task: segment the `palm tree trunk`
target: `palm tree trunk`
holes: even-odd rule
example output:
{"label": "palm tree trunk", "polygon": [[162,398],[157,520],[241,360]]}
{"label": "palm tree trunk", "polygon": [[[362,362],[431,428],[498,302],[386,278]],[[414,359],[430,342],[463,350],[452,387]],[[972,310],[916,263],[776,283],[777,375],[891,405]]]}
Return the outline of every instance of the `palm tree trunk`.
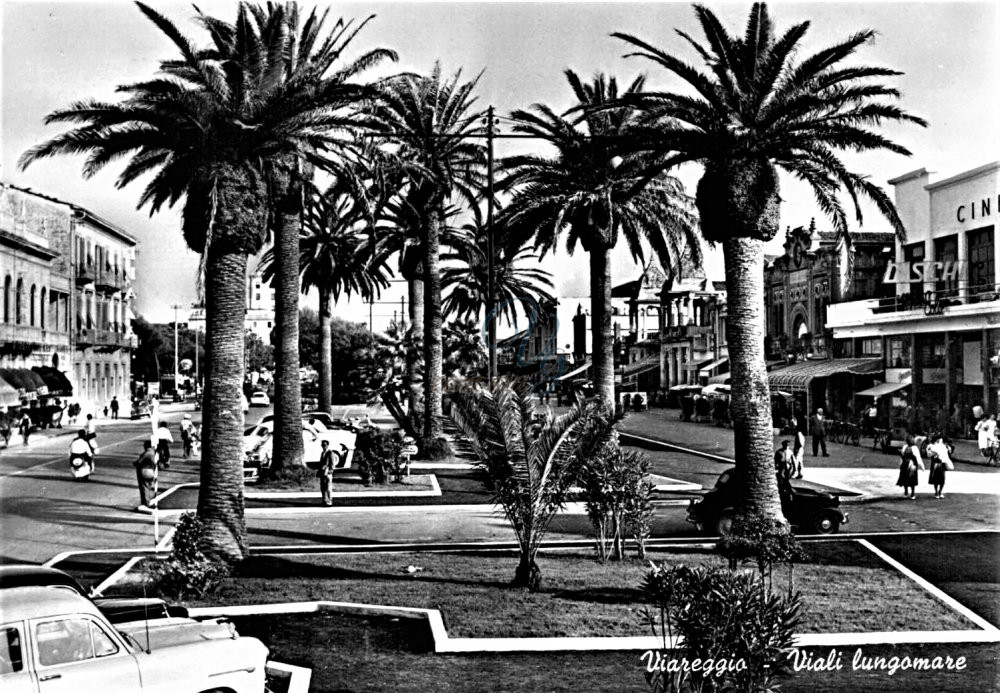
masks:
{"label": "palm tree trunk", "polygon": [[320,354],[319,365],[319,405],[320,411],[332,414],[332,293],[329,289],[321,289],[319,299]]}
{"label": "palm tree trunk", "polygon": [[614,338],[612,329],[611,280],[611,266],[610,259],[611,249],[598,246],[589,251],[592,325],[593,380],[596,396],[602,401],[604,409],[613,410],[615,405],[614,357]]}
{"label": "palm tree trunk", "polygon": [[274,246],[275,270],[274,282],[276,305],[274,337],[275,353],[274,450],[272,469],[276,471],[284,467],[301,467],[304,463],[304,447],[301,430],[302,399],[299,372],[299,321],[298,302],[300,291],[300,233],[303,213],[301,178],[296,162],[287,160],[283,162],[288,168],[274,175],[279,219]]}
{"label": "palm tree trunk", "polygon": [[409,311],[410,325],[409,334],[414,344],[407,348],[407,370],[409,385],[409,394],[408,413],[414,428],[420,429],[420,422],[416,417],[423,407],[423,370],[420,363],[421,359],[421,348],[424,326],[424,283],[422,278],[409,278],[408,288],[409,296]]}
{"label": "palm tree trunk", "polygon": [[746,237],[735,237],[723,241],[728,311],[726,330],[732,374],[730,407],[734,438],[737,442],[735,456],[737,474],[744,492],[739,513],[745,517],[759,517],[785,523],[779,499],[773,456],[772,416],[764,350],[764,241]]}
{"label": "palm tree trunk", "polygon": [[441,218],[436,208],[428,219],[427,233],[424,245],[424,265],[425,273],[424,302],[425,306],[424,323],[424,414],[423,432],[425,441],[436,439],[442,435],[442,389],[443,355],[440,256],[440,240]]}

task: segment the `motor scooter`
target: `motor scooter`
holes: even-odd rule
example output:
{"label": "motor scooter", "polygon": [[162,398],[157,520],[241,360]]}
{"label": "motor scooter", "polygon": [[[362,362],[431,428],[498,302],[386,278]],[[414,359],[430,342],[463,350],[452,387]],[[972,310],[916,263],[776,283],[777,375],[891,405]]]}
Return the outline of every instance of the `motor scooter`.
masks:
{"label": "motor scooter", "polygon": [[82,452],[70,452],[70,472],[75,481],[89,481],[90,475],[93,473],[94,465],[92,456]]}

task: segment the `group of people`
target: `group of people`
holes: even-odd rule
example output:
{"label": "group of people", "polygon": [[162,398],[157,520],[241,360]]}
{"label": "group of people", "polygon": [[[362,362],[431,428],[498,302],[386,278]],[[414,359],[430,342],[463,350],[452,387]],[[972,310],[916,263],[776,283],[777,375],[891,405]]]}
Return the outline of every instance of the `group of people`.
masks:
{"label": "group of people", "polygon": [[[157,494],[158,470],[170,468],[171,452],[171,445],[175,442],[167,422],[154,420],[154,430],[151,436],[143,441],[143,450],[134,462],[141,505],[151,507]],[[183,457],[187,459],[196,453],[196,449],[200,442],[200,430],[193,422],[190,414],[185,414],[179,426],[181,438]]]}
{"label": "group of people", "polygon": [[[925,448],[930,468],[928,483],[933,486],[936,499],[944,498],[943,490],[946,478],[946,472],[954,470],[954,464],[951,459],[949,447],[944,441],[944,435],[936,432]],[[904,446],[901,451],[901,458],[897,486],[903,487],[904,497],[915,500],[918,481],[918,472],[926,469],[918,446],[913,435],[908,435]]]}

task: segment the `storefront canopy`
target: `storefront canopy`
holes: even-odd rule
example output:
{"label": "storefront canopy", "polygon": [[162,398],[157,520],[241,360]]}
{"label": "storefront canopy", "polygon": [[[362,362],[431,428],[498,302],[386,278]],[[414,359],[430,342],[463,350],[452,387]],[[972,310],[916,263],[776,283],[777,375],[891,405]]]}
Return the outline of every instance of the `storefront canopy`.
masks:
{"label": "storefront canopy", "polygon": [[23,390],[25,394],[41,392],[43,394],[47,393],[47,388],[46,384],[38,374],[31,370],[27,369],[0,369],[0,377],[17,390]]}
{"label": "storefront canopy", "polygon": [[576,376],[583,374],[586,370],[590,368],[591,363],[587,363],[569,372],[564,374],[557,378],[557,381],[562,381],[567,380]]}
{"label": "storefront canopy", "polygon": [[707,381],[709,385],[714,384],[730,384],[731,378],[731,373],[728,372],[717,375],[709,377]]}
{"label": "storefront canopy", "polygon": [[21,404],[20,397],[17,389],[8,383],[0,376],[0,406],[16,406]]}
{"label": "storefront canopy", "polygon": [[[700,371],[700,376],[713,376],[714,372],[724,365],[728,364],[728,357],[723,357],[702,368]],[[727,372],[726,377],[729,377]]]}
{"label": "storefront canopy", "polygon": [[854,359],[837,359],[797,363],[768,373],[769,384],[772,390],[783,390],[791,392],[800,391],[807,391],[812,380],[816,378],[825,378],[836,375],[845,374],[863,375],[876,373],[883,370],[882,359]]}
{"label": "storefront canopy", "polygon": [[865,390],[855,393],[856,395],[863,396],[879,397],[902,389],[907,387],[911,384],[907,382],[898,382],[894,383],[885,383],[879,384]]}
{"label": "storefront canopy", "polygon": [[44,381],[48,389],[49,395],[57,395],[68,396],[72,394],[73,387],[65,374],[53,367],[34,367],[32,370]]}

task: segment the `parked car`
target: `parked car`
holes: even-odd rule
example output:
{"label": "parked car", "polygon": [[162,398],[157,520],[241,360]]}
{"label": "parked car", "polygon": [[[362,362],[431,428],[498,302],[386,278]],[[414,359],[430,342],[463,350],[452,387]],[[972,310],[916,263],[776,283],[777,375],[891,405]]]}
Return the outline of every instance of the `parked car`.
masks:
{"label": "parked car", "polygon": [[151,417],[151,408],[148,400],[136,398],[132,401],[130,417],[133,420],[145,417]]}
{"label": "parked car", "polygon": [[271,402],[266,392],[260,391],[256,391],[251,394],[249,401],[250,406],[261,406],[265,407],[270,406]]}
{"label": "parked car", "polygon": [[[841,525],[848,523],[848,515],[840,510],[840,500],[838,496],[804,487],[796,487],[788,482],[779,482],[779,488],[783,513],[793,528],[820,534],[831,534],[837,532]],[[703,533],[722,536],[731,530],[738,490],[735,475],[735,468],[729,468],[720,475],[714,487],[699,499],[692,499],[688,509],[687,521],[694,524]]]}
{"label": "parked car", "polygon": [[0,589],[5,589],[28,586],[48,586],[68,590],[91,600],[108,620],[114,624],[188,616],[187,608],[181,606],[168,605],[164,600],[157,598],[108,598],[97,596],[91,597],[90,593],[75,579],[69,574],[57,569],[43,566],[22,564],[0,565]]}
{"label": "parked car", "polygon": [[89,600],[73,591],[50,586],[24,586],[0,590],[0,688],[6,693],[79,693],[90,690],[105,693],[137,693],[143,691],[205,693],[222,690],[234,693],[260,693],[265,687],[267,648],[256,638],[239,637],[230,623],[215,621],[203,623],[184,618],[169,624],[162,621],[148,624],[148,638],[140,625],[133,633],[116,629]]}
{"label": "parked car", "polygon": [[[356,442],[356,434],[347,430],[330,430],[318,423],[313,424],[302,420],[302,434],[304,446],[304,462],[309,468],[318,469],[322,450],[321,441],[325,439],[329,441],[331,451],[337,456],[341,458],[337,466],[347,467],[351,465]],[[267,470],[271,465],[273,453],[273,417],[265,417],[266,420],[247,429],[244,434],[244,482],[254,482],[259,479],[261,470]]]}

